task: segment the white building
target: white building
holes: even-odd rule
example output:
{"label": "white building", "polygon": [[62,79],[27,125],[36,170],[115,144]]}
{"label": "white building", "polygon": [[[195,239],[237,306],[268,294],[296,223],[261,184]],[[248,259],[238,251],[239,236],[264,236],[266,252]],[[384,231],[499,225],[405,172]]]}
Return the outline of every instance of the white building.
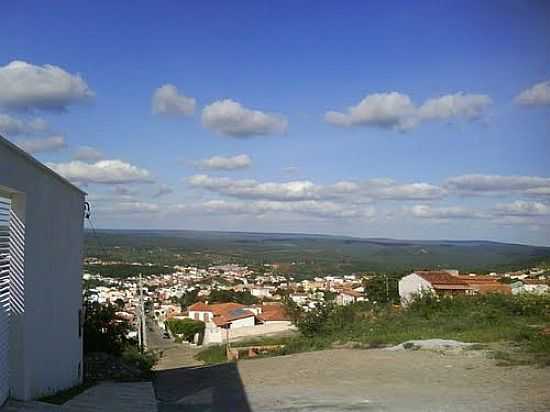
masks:
{"label": "white building", "polygon": [[0,136],[0,405],[9,397],[24,400],[35,398],[77,385],[82,380],[81,295],[84,193],[23,151]]}

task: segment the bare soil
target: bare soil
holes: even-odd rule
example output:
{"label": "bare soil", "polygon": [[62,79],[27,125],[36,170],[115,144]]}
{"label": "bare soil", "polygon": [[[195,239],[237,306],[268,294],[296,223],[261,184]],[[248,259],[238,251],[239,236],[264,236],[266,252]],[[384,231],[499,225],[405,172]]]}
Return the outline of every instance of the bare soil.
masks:
{"label": "bare soil", "polygon": [[550,411],[550,368],[539,368],[531,366],[498,367],[494,360],[489,359],[484,351],[468,351],[438,352],[421,350],[392,352],[375,349],[367,350],[337,349],[271,358],[245,360],[238,363],[238,369],[251,410],[256,411],[487,411]]}

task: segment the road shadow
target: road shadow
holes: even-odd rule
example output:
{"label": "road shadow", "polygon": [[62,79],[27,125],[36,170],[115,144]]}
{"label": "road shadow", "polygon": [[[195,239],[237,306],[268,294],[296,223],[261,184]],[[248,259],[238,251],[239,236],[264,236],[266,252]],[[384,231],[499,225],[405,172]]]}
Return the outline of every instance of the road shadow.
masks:
{"label": "road shadow", "polygon": [[230,412],[234,411],[243,412],[252,412],[236,363],[225,363],[219,365],[165,370],[154,372],[153,383],[158,404],[158,412],[200,411],[209,412]]}

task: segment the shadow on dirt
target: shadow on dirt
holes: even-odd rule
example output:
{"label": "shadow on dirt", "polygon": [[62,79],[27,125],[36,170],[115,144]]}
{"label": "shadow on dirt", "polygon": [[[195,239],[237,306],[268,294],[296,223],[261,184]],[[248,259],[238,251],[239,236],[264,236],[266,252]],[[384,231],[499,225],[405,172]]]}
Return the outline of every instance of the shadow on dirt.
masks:
{"label": "shadow on dirt", "polygon": [[155,372],[153,381],[159,412],[200,411],[210,412],[227,411],[252,412],[244,388],[236,363],[225,363],[219,365],[189,368],[180,368]]}

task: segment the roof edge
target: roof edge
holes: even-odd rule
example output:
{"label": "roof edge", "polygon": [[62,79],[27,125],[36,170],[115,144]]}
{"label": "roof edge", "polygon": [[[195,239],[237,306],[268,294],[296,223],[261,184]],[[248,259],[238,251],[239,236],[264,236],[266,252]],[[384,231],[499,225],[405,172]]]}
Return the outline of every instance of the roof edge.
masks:
{"label": "roof edge", "polygon": [[82,190],[78,187],[62,176],[38,160],[30,154],[19,147],[4,137],[5,136],[0,135],[0,144],[4,145],[18,155],[24,158],[29,161],[34,165],[56,178],[60,181],[74,190],[85,196],[88,194]]}

